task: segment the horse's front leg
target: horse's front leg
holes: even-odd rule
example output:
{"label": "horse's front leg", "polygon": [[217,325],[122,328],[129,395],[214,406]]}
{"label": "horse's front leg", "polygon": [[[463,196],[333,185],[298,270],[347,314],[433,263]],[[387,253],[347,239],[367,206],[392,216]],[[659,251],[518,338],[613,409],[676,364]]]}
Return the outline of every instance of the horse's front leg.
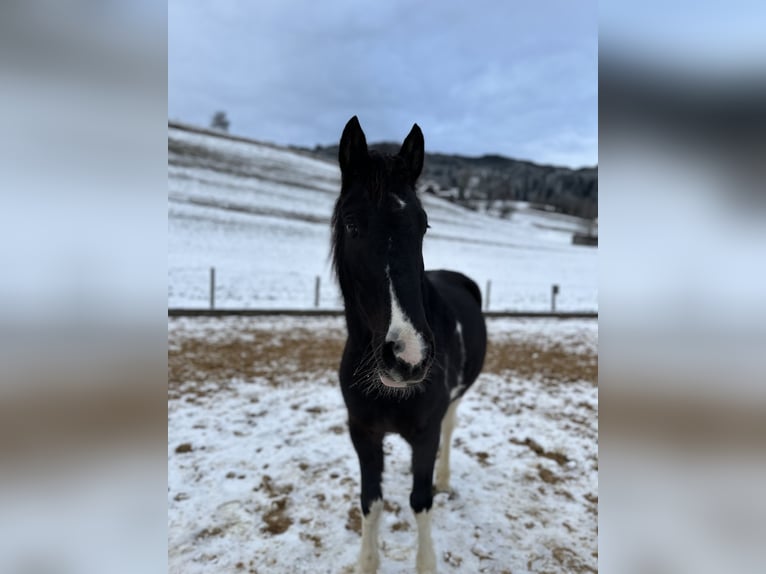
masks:
{"label": "horse's front leg", "polygon": [[360,426],[350,423],[349,427],[352,441],[360,462],[361,478],[362,542],[357,567],[357,571],[361,574],[374,574],[377,570],[379,562],[378,549],[378,528],[383,505],[381,484],[383,468],[383,459],[382,435],[375,434]]}
{"label": "horse's front leg", "polygon": [[433,500],[432,484],[435,461],[439,443],[439,429],[438,427],[429,430],[412,442],[412,460],[413,486],[410,498],[410,504],[415,514],[418,531],[418,544],[416,566],[418,574],[431,574],[436,572],[436,560],[431,533],[431,516],[430,512]]}
{"label": "horse's front leg", "polygon": [[438,462],[436,466],[435,487],[436,492],[442,492],[451,493],[450,480],[450,458],[452,434],[455,426],[456,416],[456,410],[460,399],[456,399],[450,404],[441,424],[441,443]]}

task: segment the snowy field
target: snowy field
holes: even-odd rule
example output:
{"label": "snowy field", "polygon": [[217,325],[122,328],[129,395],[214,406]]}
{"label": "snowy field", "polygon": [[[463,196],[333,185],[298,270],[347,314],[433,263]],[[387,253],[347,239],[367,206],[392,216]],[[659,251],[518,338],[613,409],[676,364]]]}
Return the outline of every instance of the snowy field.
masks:
{"label": "snowy field", "polygon": [[[233,572],[262,573],[352,573],[360,541],[359,470],[346,427],[346,416],[335,372],[345,337],[342,318],[224,318],[169,319],[168,488],[169,572],[180,574]],[[453,440],[452,481],[455,495],[437,494],[434,501],[433,534],[440,573],[597,572],[598,454],[597,323],[593,321],[526,320],[496,319],[489,321],[490,345],[484,372],[462,401]],[[385,509],[381,525],[381,574],[414,572],[416,527],[409,505],[409,447],[398,435],[386,438]]]}
{"label": "snowy field", "polygon": [[[240,142],[169,127],[168,258],[168,307],[206,307],[209,299],[209,267],[215,267],[217,279],[216,302],[219,307],[256,308],[305,308],[313,306],[315,277],[321,277],[321,307],[334,308],[341,306],[328,263],[330,217],[340,186],[338,165],[312,158],[301,153],[274,146]],[[572,232],[583,228],[581,219],[534,210],[522,202],[509,221],[464,209],[440,198],[422,194],[431,227],[423,244],[426,268],[452,268],[468,274],[485,290],[486,281],[491,280],[491,310],[549,310],[551,284],[559,284],[558,310],[597,311],[597,270],[595,249],[571,245]]]}

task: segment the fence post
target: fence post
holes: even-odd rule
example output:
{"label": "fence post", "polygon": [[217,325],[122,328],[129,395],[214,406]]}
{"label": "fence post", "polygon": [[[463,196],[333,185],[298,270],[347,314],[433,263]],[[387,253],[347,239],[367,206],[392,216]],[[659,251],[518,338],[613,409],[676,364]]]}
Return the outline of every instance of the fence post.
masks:
{"label": "fence post", "polygon": [[319,308],[320,298],[320,283],[321,281],[320,276],[316,276],[315,285],[315,293],[314,304],[315,308]]}
{"label": "fence post", "polygon": [[210,293],[209,302],[211,310],[215,308],[215,268],[211,266],[210,271]]}
{"label": "fence post", "polygon": [[488,280],[486,286],[486,293],[485,310],[489,310],[490,303],[491,287],[491,280]]}
{"label": "fence post", "polygon": [[551,290],[551,310],[552,312],[556,312],[556,296],[558,295],[559,291],[559,285],[557,284],[553,284]]}

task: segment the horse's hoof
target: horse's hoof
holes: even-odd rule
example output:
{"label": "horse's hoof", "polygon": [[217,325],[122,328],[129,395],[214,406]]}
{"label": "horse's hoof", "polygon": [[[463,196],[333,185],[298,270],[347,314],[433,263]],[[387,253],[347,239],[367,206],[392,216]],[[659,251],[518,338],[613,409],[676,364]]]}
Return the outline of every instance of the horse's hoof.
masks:
{"label": "horse's hoof", "polygon": [[435,557],[429,564],[427,558],[424,562],[426,563],[421,564],[419,559],[416,569],[417,574],[437,574],[435,562]]}
{"label": "horse's hoof", "polygon": [[372,555],[366,555],[360,558],[357,564],[356,574],[376,574],[379,564],[379,558],[376,553]]}
{"label": "horse's hoof", "polygon": [[433,488],[433,495],[440,494],[447,494],[448,500],[454,500],[458,498],[457,491],[448,485],[441,485],[437,483]]}

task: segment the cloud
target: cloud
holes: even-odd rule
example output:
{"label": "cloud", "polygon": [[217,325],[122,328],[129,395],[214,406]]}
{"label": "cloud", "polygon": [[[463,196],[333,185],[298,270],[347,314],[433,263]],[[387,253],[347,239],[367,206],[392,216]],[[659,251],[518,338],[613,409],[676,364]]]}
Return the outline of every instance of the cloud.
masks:
{"label": "cloud", "polygon": [[[349,116],[358,114],[371,141],[402,139],[414,121],[423,126],[429,150],[470,154],[499,153],[547,163],[560,156],[592,166],[597,160],[597,41],[596,4],[546,1],[530,4],[479,1],[469,5],[453,2],[418,6],[406,1],[379,3],[334,2],[328,3],[260,1],[256,3],[234,0],[207,5],[171,0],[169,4],[169,116],[206,125],[215,109],[226,109],[235,132],[271,141],[307,145],[335,142]],[[582,149],[548,153],[542,143],[558,138],[581,142]]]}

